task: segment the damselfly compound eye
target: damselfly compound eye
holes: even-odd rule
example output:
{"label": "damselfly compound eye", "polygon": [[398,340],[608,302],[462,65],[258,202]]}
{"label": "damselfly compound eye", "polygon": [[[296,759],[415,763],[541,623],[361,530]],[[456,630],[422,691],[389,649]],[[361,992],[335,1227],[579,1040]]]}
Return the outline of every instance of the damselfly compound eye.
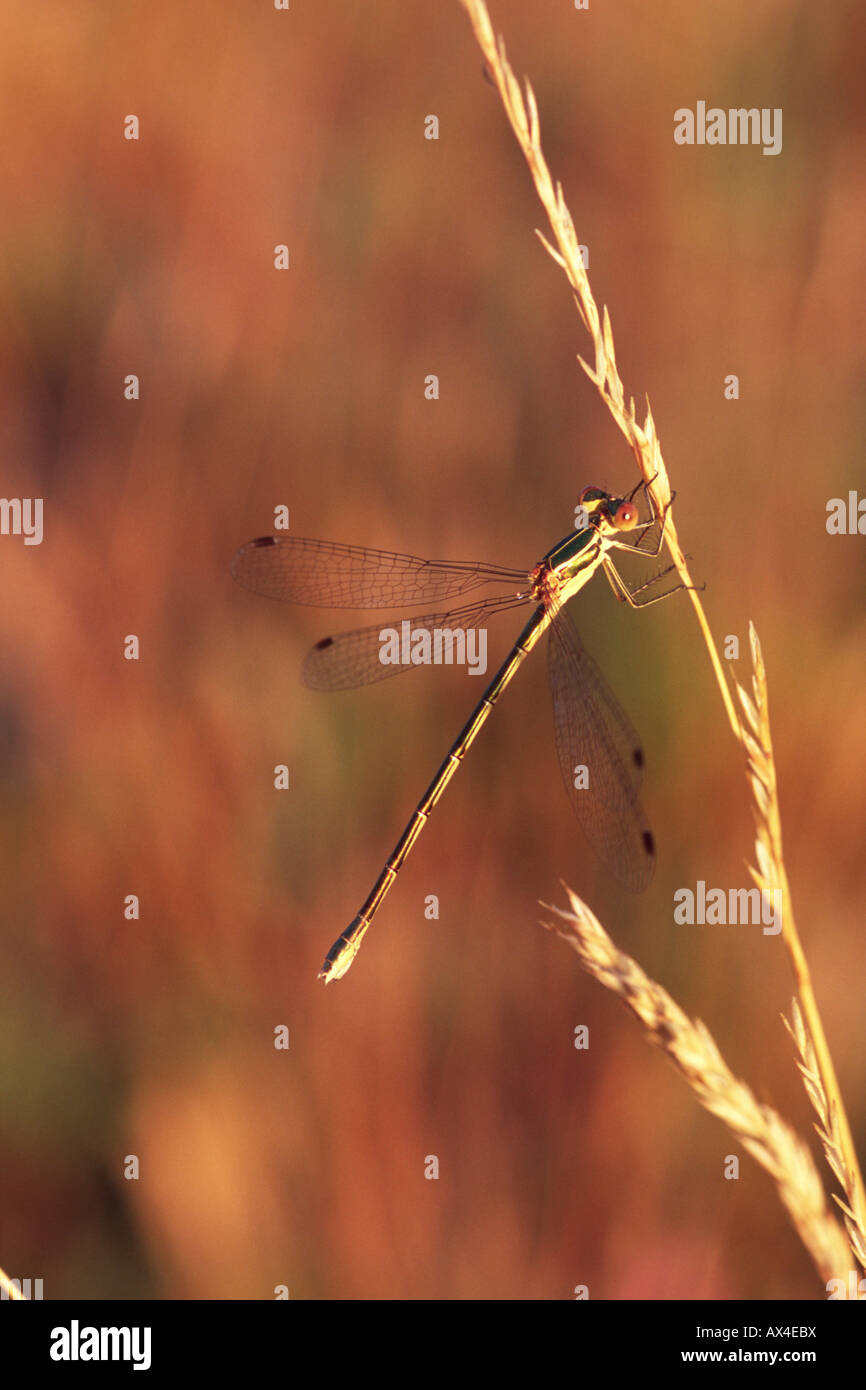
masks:
{"label": "damselfly compound eye", "polygon": [[633,528],[637,524],[638,518],[638,511],[635,505],[630,502],[622,502],[617,508],[613,516],[613,523],[616,528],[622,530],[628,530]]}

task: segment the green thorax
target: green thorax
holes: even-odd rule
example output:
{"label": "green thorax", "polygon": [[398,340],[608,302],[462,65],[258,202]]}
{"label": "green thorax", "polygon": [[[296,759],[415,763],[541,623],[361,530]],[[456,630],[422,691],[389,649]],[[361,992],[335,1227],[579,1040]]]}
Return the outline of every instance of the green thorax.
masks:
{"label": "green thorax", "polygon": [[596,543],[598,539],[598,532],[596,526],[590,525],[564,538],[544,556],[539,567],[543,566],[556,573],[561,580],[573,577],[590,564],[597,554]]}

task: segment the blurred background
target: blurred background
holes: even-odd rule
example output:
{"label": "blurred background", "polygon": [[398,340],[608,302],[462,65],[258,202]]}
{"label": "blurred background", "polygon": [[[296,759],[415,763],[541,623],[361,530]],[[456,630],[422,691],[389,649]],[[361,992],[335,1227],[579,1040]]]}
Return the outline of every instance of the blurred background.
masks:
{"label": "blurred background", "polygon": [[[660,851],[656,879],[642,897],[625,895],[584,843],[559,781],[543,653],[528,661],[451,786],[345,980],[325,990],[315,977],[327,947],[354,915],[480,688],[462,669],[437,669],[330,697],[305,689],[299,671],[310,643],[372,617],[279,606],[232,584],[231,555],[289,506],[292,534],[528,568],[569,529],[582,486],[633,487],[634,459],[575,360],[589,348],[564,278],[533,236],[544,217],[460,6],[297,2],[291,7],[155,3],[9,7],[0,21],[3,216],[0,243],[0,420],[5,497],[44,497],[44,544],[0,537],[0,871],[0,1263],[11,1276],[43,1278],[46,1298],[266,1298],[283,1283],[295,1298],[558,1299],[587,1283],[592,1298],[813,1298],[822,1290],[767,1178],[743,1152],[740,1181],[723,1180],[724,1157],[737,1146],[539,920],[565,880],[588,900],[614,939],[710,1027],[732,1067],[810,1139],[812,1121],[780,1019],[794,988],[781,941],[750,927],[676,927],[672,894],[683,885],[746,886],[753,824],[746,780],[688,601],[679,598],[635,615],[598,582],[575,603],[579,630],[646,742],[645,804]],[[625,389],[651,401],[676,498],[676,521],[719,642],[756,624],[765,648],[791,889],[853,1127],[866,1152],[866,1053],[863,1048],[866,609],[863,536],[827,536],[827,500],[866,488],[863,469],[866,150],[863,7],[774,0],[569,6],[494,0],[491,19],[537,94],[546,158],[566,190],[598,303],[609,305]],[[783,153],[674,145],[673,111],[698,103],[784,108]],[[491,670],[523,622],[512,614],[491,627]],[[273,270],[276,244],[290,246],[291,270]],[[141,401],[123,399],[127,374],[140,376]],[[124,1181],[125,1155],[139,1155],[141,1179]],[[290,766],[291,790],[273,790],[278,763]],[[440,376],[440,401],[424,400],[426,374]],[[127,634],[140,638],[140,661],[122,659]],[[140,141],[123,140],[127,115],[141,119]],[[127,894],[141,898],[141,920],[124,919]],[[590,1052],[572,1046],[577,1025],[590,1027]],[[426,895],[439,895],[440,920],[424,920]],[[723,398],[727,374],[739,375],[740,400]],[[439,141],[422,138],[427,115],[440,118]]]}

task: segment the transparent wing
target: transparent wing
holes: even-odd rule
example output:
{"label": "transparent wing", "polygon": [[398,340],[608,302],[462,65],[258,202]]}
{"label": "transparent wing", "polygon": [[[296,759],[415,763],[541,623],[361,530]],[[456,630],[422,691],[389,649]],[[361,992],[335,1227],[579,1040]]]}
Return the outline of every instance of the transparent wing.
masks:
{"label": "transparent wing", "polygon": [[385,551],[304,538],[268,536],[249,541],[236,552],[231,569],[236,582],[262,596],[307,605],[341,608],[377,608],[432,601],[463,593],[488,583],[526,584],[526,572],[472,562],[442,563]]}
{"label": "transparent wing", "polygon": [[[644,763],[643,752],[636,733],[594,662],[585,651],[570,616],[561,609],[552,622],[549,640],[549,673],[553,704],[556,745],[562,776],[578,821],[597,854],[611,867],[618,880],[631,891],[642,891],[650,881],[655,865],[654,841],[639,801],[638,792]],[[575,786],[576,768],[583,766],[587,768],[588,786]]]}
{"label": "transparent wing", "polygon": [[[415,664],[383,662],[381,658],[385,641],[382,635],[386,629],[395,632],[402,652],[402,621],[388,619],[368,627],[324,638],[311,649],[305,661],[302,674],[306,685],[321,691],[334,691],[352,688],[380,681],[408,670],[419,669]],[[484,598],[464,607],[408,619],[410,635],[423,630],[429,633],[477,628],[499,612],[518,606],[527,601],[513,596]]]}

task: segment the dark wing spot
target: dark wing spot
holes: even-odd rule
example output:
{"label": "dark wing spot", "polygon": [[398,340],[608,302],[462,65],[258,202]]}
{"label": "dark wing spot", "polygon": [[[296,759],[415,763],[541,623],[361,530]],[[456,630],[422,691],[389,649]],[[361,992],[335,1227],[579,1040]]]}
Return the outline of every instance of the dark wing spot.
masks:
{"label": "dark wing spot", "polygon": [[644,765],[644,755],[641,747],[636,747],[633,751],[632,755],[635,766],[640,769],[643,769]]}
{"label": "dark wing spot", "polygon": [[262,548],[270,546],[275,546],[277,543],[277,538],[272,536],[266,536],[264,537],[256,538],[249,544],[255,548]]}
{"label": "dark wing spot", "polygon": [[655,845],[653,835],[648,831],[644,831],[642,834],[642,839],[644,847],[648,855],[655,857]]}
{"label": "dark wing spot", "polygon": [[319,651],[327,648],[332,645],[334,641],[333,637],[329,636],[320,640],[319,642],[315,644],[314,650]]}

